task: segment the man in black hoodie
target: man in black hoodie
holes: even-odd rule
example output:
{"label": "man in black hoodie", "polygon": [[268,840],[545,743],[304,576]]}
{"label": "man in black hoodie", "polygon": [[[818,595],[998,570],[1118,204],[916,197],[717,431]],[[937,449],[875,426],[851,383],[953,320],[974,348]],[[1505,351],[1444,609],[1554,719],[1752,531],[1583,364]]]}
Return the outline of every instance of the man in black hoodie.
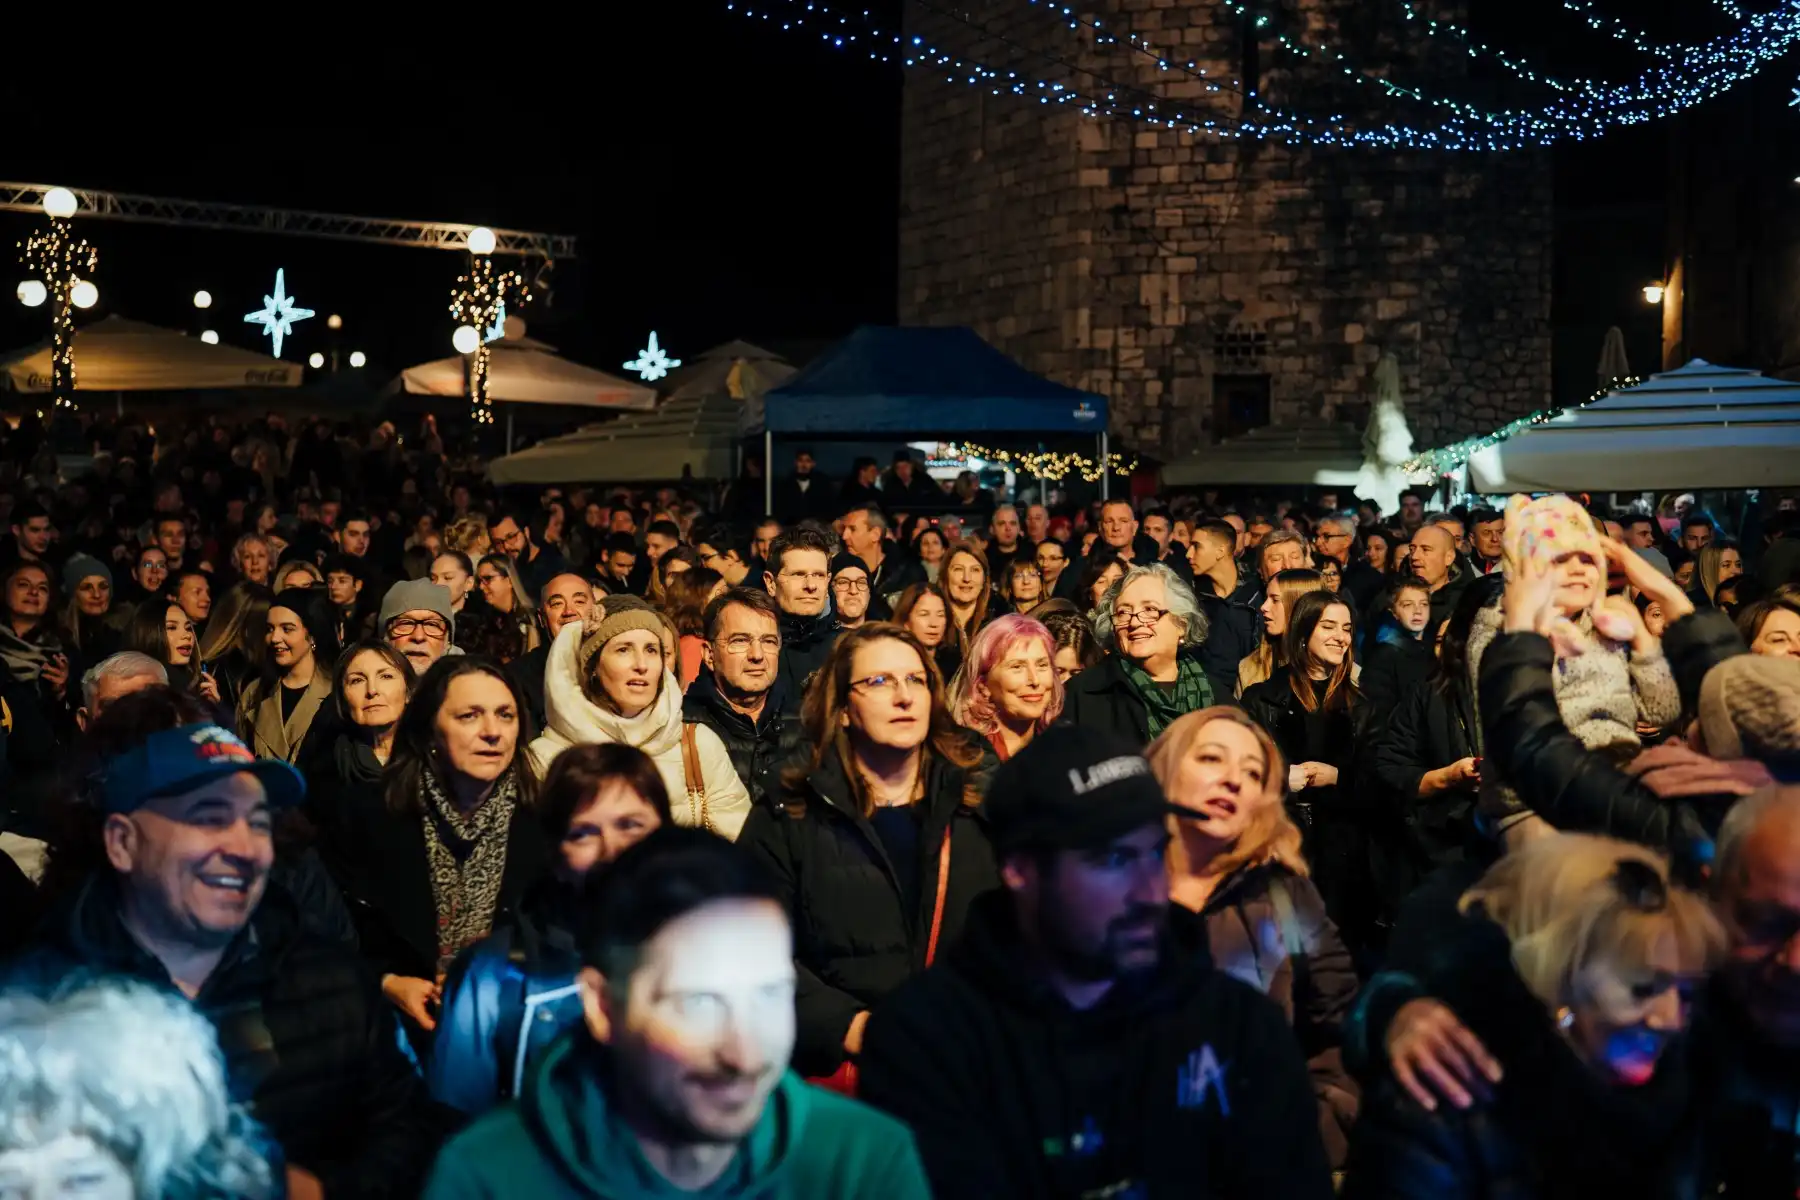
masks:
{"label": "man in black hoodie", "polygon": [[779,674],[788,681],[790,694],[803,695],[806,680],[823,663],[837,634],[829,600],[830,564],[836,548],[832,537],[816,527],[801,525],[787,529],[772,541],[763,579],[766,589],[778,606],[782,649]]}
{"label": "man in black hoodie", "polygon": [[778,608],[768,594],[750,587],[732,588],[708,603],[704,615],[705,667],[686,691],[682,719],[711,728],[725,745],[734,769],[757,804],[764,802],[769,776],[805,741],[798,714],[798,698],[778,671],[781,654]]}
{"label": "man in black hoodie", "polygon": [[1281,1011],[1264,996],[1211,968],[1202,918],[1169,902],[1164,856],[1170,807],[1141,755],[1093,730],[1076,727],[1036,741],[999,768],[983,802],[1005,886],[974,900],[961,938],[935,966],[891,994],[868,1025],[860,1063],[860,1097],[899,1116],[913,1127],[937,1197],[1200,1196],[1327,1198],[1333,1193],[1305,1062]]}

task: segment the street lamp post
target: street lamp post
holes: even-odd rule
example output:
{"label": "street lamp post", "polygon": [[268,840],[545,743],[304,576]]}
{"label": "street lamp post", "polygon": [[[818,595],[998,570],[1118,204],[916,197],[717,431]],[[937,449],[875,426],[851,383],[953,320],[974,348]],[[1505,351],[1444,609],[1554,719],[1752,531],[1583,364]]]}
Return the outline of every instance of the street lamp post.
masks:
{"label": "street lamp post", "polygon": [[92,275],[97,267],[98,251],[84,239],[75,238],[70,221],[78,209],[78,199],[66,188],[56,187],[46,191],[41,202],[50,222],[48,230],[32,235],[22,246],[21,260],[32,277],[19,284],[18,297],[32,308],[48,301],[51,306],[53,408],[76,410],[72,309],[92,307],[99,300],[96,286],[83,275]]}
{"label": "street lamp post", "polygon": [[469,232],[466,244],[471,256],[470,270],[458,279],[449,312],[458,325],[452,337],[453,348],[470,359],[468,375],[472,418],[477,424],[493,424],[493,415],[488,393],[489,348],[487,334],[510,299],[516,309],[529,302],[529,289],[517,271],[495,272],[492,256],[497,240],[491,229],[476,227]]}

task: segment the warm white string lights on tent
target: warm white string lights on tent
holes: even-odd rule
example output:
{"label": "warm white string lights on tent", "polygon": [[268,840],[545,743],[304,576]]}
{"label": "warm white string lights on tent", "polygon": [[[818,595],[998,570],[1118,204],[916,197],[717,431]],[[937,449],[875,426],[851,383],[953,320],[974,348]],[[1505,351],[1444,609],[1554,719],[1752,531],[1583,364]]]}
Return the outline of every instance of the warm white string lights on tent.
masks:
{"label": "warm white string lights on tent", "polygon": [[79,208],[77,197],[66,188],[58,187],[46,190],[41,202],[50,222],[48,230],[31,235],[20,247],[22,263],[31,275],[17,287],[18,299],[28,307],[51,303],[53,408],[75,411],[75,369],[73,357],[73,308],[91,308],[98,300],[98,290],[89,278],[97,268],[98,252],[84,239],[75,237],[70,220]]}
{"label": "warm white string lights on tent", "polygon": [[467,246],[471,256],[470,270],[458,278],[448,311],[458,323],[452,337],[453,347],[470,359],[468,376],[472,419],[476,424],[492,424],[494,419],[488,392],[490,341],[482,332],[493,330],[502,319],[509,301],[516,310],[529,302],[530,292],[521,275],[512,271],[496,272],[492,259],[497,237],[489,228],[477,227],[468,233]]}
{"label": "warm white string lights on tent", "polygon": [[[1092,78],[1092,85],[1081,87],[1010,68],[1002,70],[938,48],[918,36],[902,37],[815,0],[757,0],[750,6],[730,0],[727,10],[817,37],[833,49],[865,51],[874,60],[943,72],[946,80],[1056,106],[1071,106],[1089,116],[1132,120],[1192,134],[1301,144],[1456,150],[1504,150],[1600,136],[1612,128],[1660,119],[1690,108],[1753,76],[1762,66],[1800,42],[1800,9],[1792,5],[1747,17],[1733,33],[1704,44],[1677,48],[1659,47],[1621,28],[1604,29],[1662,60],[1634,81],[1624,84],[1585,83],[1538,109],[1487,111],[1364,76],[1329,49],[1321,51],[1285,37],[1281,43],[1294,54],[1326,55],[1348,75],[1374,82],[1394,97],[1422,101],[1454,115],[1434,124],[1392,122],[1363,128],[1340,116],[1311,118],[1274,108],[1247,96],[1248,117],[1210,117],[1168,102],[1153,90],[1120,84],[1049,55],[1038,56]],[[1117,30],[1105,30],[1104,38],[1156,57],[1158,68],[1201,79],[1205,92],[1240,91],[1235,82],[1213,79],[1194,63],[1182,63]],[[1047,4],[1073,30],[1101,27],[1060,5]],[[974,19],[955,15],[979,35],[995,37]],[[1596,21],[1584,7],[1569,0],[1566,6]]]}
{"label": "warm white string lights on tent", "polygon": [[1078,473],[1088,483],[1098,482],[1105,473],[1128,475],[1137,470],[1138,462],[1135,458],[1128,460],[1116,453],[1107,455],[1104,463],[1077,453],[1037,452],[1016,452],[992,449],[966,441],[951,443],[946,449],[951,457],[972,457],[1012,467],[1021,473],[1052,482],[1059,482],[1071,474]]}

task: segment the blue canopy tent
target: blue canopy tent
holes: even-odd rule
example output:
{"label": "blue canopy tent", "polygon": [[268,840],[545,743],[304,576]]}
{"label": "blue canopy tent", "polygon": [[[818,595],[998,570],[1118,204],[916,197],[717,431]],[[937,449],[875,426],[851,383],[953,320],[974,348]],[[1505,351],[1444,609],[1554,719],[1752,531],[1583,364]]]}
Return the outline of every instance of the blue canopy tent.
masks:
{"label": "blue canopy tent", "polygon": [[947,438],[985,436],[997,433],[1086,434],[1097,438],[1101,462],[1107,455],[1108,403],[1104,396],[1060,385],[1029,372],[966,327],[863,327],[825,352],[788,381],[764,394],[762,418],[765,456],[765,503],[773,505],[773,442],[776,434],[816,436],[880,434]]}

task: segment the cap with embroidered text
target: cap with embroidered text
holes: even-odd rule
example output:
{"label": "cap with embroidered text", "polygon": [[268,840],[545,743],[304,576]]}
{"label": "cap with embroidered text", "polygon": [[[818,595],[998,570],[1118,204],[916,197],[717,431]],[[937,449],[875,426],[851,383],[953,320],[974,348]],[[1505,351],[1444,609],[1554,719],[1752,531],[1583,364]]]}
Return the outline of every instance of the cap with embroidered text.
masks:
{"label": "cap with embroidered text", "polygon": [[1078,726],[1058,726],[1038,737],[996,770],[982,805],[997,851],[1004,853],[1023,848],[1060,849],[1097,849],[1146,825],[1158,824],[1175,811],[1142,755],[1133,746],[1102,732]]}

